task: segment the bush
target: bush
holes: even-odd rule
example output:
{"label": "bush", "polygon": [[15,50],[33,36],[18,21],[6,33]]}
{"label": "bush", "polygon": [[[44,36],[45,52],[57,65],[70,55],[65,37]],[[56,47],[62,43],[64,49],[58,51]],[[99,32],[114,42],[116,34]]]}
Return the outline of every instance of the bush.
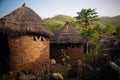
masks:
{"label": "bush", "polygon": [[88,53],[90,54],[85,54],[82,58],[83,61],[87,63],[90,63],[94,61],[98,58],[100,54],[92,53]]}

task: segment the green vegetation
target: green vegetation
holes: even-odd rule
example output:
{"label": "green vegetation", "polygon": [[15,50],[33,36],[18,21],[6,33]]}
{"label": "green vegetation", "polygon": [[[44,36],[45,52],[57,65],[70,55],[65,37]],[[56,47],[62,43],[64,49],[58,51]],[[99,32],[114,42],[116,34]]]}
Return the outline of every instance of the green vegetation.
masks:
{"label": "green vegetation", "polygon": [[[96,10],[97,9],[93,9],[89,8],[90,9],[83,9],[79,12],[77,14],[79,15],[76,17],[72,17],[64,15],[57,15],[51,18],[48,18],[44,19],[45,22],[50,29],[54,32],[58,31],[63,25],[64,27],[65,22],[68,21],[72,24],[72,26],[76,28],[80,34],[82,34],[83,37],[89,42],[95,43],[96,44],[96,48],[98,48],[100,47],[98,43],[99,43],[99,41],[108,36],[115,35],[120,38],[120,16],[110,17],[98,17]],[[86,50],[86,53],[88,53],[88,50]],[[98,49],[94,49],[96,50]]]}
{"label": "green vegetation", "polygon": [[99,35],[95,29],[94,30],[94,25],[97,20],[98,22],[98,16],[96,11],[94,10],[96,9],[92,9],[91,8],[87,9],[83,9],[79,12],[77,14],[79,15],[76,17],[77,21],[78,22],[82,25],[79,26],[84,28],[84,29],[82,33],[83,36],[86,40],[86,54],[88,54],[88,51],[89,43],[87,42],[91,41],[95,41],[96,43],[99,39]]}
{"label": "green vegetation", "polygon": [[61,48],[62,54],[62,62],[68,72],[69,68],[70,70],[71,64],[70,66],[69,62],[70,57],[67,55],[66,54],[66,53],[63,48],[62,50]]}
{"label": "green vegetation", "polygon": [[100,22],[107,26],[107,25],[111,24],[116,27],[120,27],[120,15],[112,17],[101,17],[99,18]]}
{"label": "green vegetation", "polygon": [[[76,22],[76,18],[65,15],[56,15],[55,17],[49,18],[44,19],[45,22],[52,31],[54,32],[58,30],[64,25],[66,21],[69,21],[75,28],[81,32],[82,30],[82,28],[78,26],[78,24],[82,26],[83,25],[78,23],[80,22]],[[120,16],[117,16],[113,17],[101,17],[97,18],[100,20],[94,23],[96,24],[93,24],[97,27],[95,28],[100,30],[97,31],[100,31],[104,29],[107,25],[113,25],[115,27],[119,28],[120,26]]]}
{"label": "green vegetation", "polygon": [[0,75],[0,80],[6,80],[8,78],[8,74],[2,74],[4,75]]}
{"label": "green vegetation", "polygon": [[76,19],[69,16],[63,15],[56,15],[55,17],[44,19],[45,22],[52,31],[54,32],[58,30],[64,25],[66,21],[70,21],[68,22],[73,23],[77,20]]}
{"label": "green vegetation", "polygon": [[85,54],[82,58],[82,60],[88,63],[90,63],[96,60],[100,55],[101,54],[92,53],[90,54]]}
{"label": "green vegetation", "polygon": [[120,39],[120,28],[119,26],[116,30],[116,34],[118,38],[119,37]]}
{"label": "green vegetation", "polygon": [[116,30],[115,26],[111,25],[107,25],[107,27],[105,29],[105,34],[107,35],[111,35],[116,32]]}
{"label": "green vegetation", "polygon": [[[109,62],[111,61],[115,62],[117,65],[117,61],[119,62],[120,55],[115,55],[120,53],[119,48],[120,41],[116,41],[119,40],[120,40],[120,16],[112,17],[104,17],[98,18],[98,16],[96,10],[94,9],[88,8],[90,9],[83,9],[79,12],[78,13],[77,12],[78,16],[74,18],[69,16],[63,15],[56,15],[55,17],[44,19],[45,22],[50,29],[54,32],[55,32],[61,28],[63,25],[64,27],[65,22],[68,21],[72,24],[87,41],[87,45],[86,49],[87,51],[81,59],[77,62],[78,66],[78,68],[76,72],[78,72],[77,79],[73,79],[76,80],[105,80],[103,79],[99,79],[103,73],[104,70],[108,68],[107,67],[108,65],[110,69]],[[49,59],[43,65],[43,67],[41,71],[37,77],[40,78],[36,80],[49,80],[49,77],[50,79],[52,73],[54,73],[58,72],[56,65],[51,64]],[[63,49],[61,49],[62,53],[62,66],[65,67],[66,73],[70,70],[72,65],[70,64],[69,60],[70,58]],[[0,75],[0,80],[7,80],[7,78],[13,78],[9,80],[13,80],[14,76],[9,74],[2,74],[4,75]],[[88,45],[90,41],[96,45],[93,47],[95,51],[91,52],[88,52],[89,47],[91,49]],[[65,75],[66,80],[68,80],[68,75]],[[23,8],[24,7],[27,5],[23,4]],[[100,42],[101,39],[103,42]],[[113,46],[109,46],[109,44],[111,45]],[[99,45],[99,44],[102,44],[100,46]],[[102,77],[103,78],[106,76]],[[105,79],[108,80],[110,79]],[[115,37],[115,41],[114,39]],[[108,75],[107,73],[106,75]],[[98,79],[96,79],[97,77]],[[17,78],[16,80],[18,80]],[[91,54],[88,54],[89,53]],[[103,69],[103,72],[102,70]]]}

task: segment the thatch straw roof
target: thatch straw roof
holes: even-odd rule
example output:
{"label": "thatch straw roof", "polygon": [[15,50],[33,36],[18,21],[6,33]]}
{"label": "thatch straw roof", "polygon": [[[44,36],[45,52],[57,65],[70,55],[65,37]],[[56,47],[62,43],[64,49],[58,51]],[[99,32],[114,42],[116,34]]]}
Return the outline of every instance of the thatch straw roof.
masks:
{"label": "thatch straw roof", "polygon": [[51,38],[51,43],[55,44],[53,43],[58,44],[80,44],[84,43],[84,39],[82,37],[79,32],[78,33],[76,29],[73,29],[75,28],[71,26],[69,22],[66,22],[66,23],[60,30],[56,32],[54,37]]}
{"label": "thatch straw roof", "polygon": [[24,6],[25,7],[21,7],[15,10],[9,14],[0,19],[0,26],[1,24],[0,29],[3,31],[9,33],[9,32],[13,32],[23,34],[27,34],[29,33],[32,34],[30,33],[35,34],[41,34],[49,36],[52,36],[53,34],[44,23],[42,19],[41,20],[40,16],[37,15],[33,10],[29,8]]}

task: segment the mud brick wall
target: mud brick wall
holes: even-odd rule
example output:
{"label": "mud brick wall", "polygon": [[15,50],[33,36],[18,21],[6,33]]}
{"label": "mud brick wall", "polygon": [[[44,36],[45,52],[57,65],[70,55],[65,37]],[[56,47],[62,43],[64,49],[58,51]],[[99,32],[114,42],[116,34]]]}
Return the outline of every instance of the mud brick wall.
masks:
{"label": "mud brick wall", "polygon": [[58,47],[54,48],[56,47],[51,47],[50,52],[50,58],[52,58],[56,59],[56,61],[61,63],[63,52],[60,50],[63,49],[65,51],[66,55],[68,55],[70,58],[70,62],[73,62],[79,59],[83,56],[84,52],[83,46],[81,45],[82,46],[71,48],[72,47],[63,48],[56,48]]}
{"label": "mud brick wall", "polygon": [[33,36],[22,36],[18,38],[13,38],[9,37],[8,39],[10,52],[10,60],[9,58],[10,71],[15,72],[25,71],[29,70],[35,72],[35,73],[39,71],[42,66],[43,62],[47,60],[48,58],[49,60],[49,40],[44,38],[44,42],[42,39],[42,41],[40,40],[36,40],[32,39],[35,37]]}

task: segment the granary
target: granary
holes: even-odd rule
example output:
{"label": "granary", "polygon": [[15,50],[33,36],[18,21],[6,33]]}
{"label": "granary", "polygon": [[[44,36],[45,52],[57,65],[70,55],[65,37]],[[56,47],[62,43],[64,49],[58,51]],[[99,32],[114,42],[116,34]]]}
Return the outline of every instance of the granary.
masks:
{"label": "granary", "polygon": [[80,56],[81,58],[84,52],[84,43],[85,41],[77,30],[73,27],[71,25],[69,22],[66,22],[66,23],[60,30],[56,32],[54,37],[51,38],[50,54],[50,58],[52,58],[56,59],[57,62],[61,62],[62,56],[64,52],[67,56],[71,57],[70,58],[70,62],[76,61],[76,60],[80,59]]}
{"label": "granary", "polygon": [[[49,54],[50,46],[49,48],[50,43],[49,38],[54,35],[53,34],[44,23],[42,19],[30,8],[23,5],[23,6],[15,10],[9,14],[5,16],[0,19],[0,33],[1,31],[0,37],[0,41],[2,41],[0,44],[3,44],[1,45],[0,46],[0,51],[3,53],[0,53],[4,59],[4,57],[9,61],[8,63],[9,67],[9,71],[16,72],[25,71],[29,70],[30,71],[37,72],[39,71],[42,64],[45,60],[49,59]],[[5,60],[4,60],[2,61],[7,61]],[[5,40],[2,39],[4,38]],[[6,57],[7,55],[7,58]]]}

